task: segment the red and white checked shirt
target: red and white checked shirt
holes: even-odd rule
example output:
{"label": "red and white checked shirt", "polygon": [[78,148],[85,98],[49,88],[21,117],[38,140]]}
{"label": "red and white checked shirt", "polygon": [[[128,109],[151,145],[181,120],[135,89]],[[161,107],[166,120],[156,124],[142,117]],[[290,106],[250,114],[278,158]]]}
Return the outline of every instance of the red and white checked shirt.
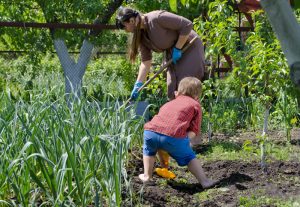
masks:
{"label": "red and white checked shirt", "polygon": [[200,103],[191,97],[181,95],[173,100],[163,105],[160,109],[158,114],[154,116],[152,120],[144,125],[144,129],[152,131],[163,134],[169,136],[179,138],[185,138],[188,131],[193,131],[197,135],[199,132],[200,122],[202,118],[202,112],[201,108]]}

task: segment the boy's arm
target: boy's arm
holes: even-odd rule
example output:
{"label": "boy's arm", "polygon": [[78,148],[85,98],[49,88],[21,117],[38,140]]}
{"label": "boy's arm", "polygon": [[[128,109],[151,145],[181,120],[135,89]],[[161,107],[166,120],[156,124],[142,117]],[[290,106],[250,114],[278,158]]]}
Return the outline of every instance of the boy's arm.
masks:
{"label": "boy's arm", "polygon": [[188,131],[187,133],[189,138],[192,139],[197,135],[192,131]]}
{"label": "boy's arm", "polygon": [[192,145],[197,145],[201,143],[201,130],[202,112],[200,104],[199,106],[195,107],[195,114],[193,119],[190,124],[190,126],[187,131],[188,131],[188,136],[190,139],[191,146]]}

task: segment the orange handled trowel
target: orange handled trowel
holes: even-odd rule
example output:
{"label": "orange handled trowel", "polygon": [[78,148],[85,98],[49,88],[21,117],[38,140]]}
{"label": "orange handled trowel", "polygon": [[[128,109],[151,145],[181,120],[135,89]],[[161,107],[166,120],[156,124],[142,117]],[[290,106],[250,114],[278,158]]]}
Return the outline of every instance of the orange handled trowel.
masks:
{"label": "orange handled trowel", "polygon": [[158,150],[158,153],[159,157],[162,167],[163,168],[155,168],[154,172],[158,175],[164,178],[171,179],[173,179],[177,176],[174,173],[168,170],[169,163],[169,159],[170,157],[168,153],[166,151],[162,150]]}
{"label": "orange handled trowel", "polygon": [[166,168],[155,168],[154,172],[158,173],[156,174],[164,178],[171,179],[173,179],[177,176],[172,172],[170,171]]}

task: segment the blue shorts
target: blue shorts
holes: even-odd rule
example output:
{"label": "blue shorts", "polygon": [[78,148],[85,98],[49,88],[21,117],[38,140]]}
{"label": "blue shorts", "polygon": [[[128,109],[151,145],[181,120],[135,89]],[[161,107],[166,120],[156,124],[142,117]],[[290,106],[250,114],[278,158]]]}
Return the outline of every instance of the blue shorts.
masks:
{"label": "blue shorts", "polygon": [[190,146],[190,142],[188,137],[184,138],[175,138],[165,135],[161,134],[151,131],[146,130],[145,129],[144,134],[143,155],[150,156],[155,156],[157,152],[158,148],[164,150],[169,153],[170,156],[174,159],[175,159],[179,166],[186,166],[192,160],[196,158],[195,154],[191,148]]}

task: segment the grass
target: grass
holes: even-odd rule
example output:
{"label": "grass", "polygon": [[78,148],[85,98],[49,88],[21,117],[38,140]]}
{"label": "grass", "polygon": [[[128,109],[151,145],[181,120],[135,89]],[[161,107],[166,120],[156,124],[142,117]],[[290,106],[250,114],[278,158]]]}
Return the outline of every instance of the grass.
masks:
{"label": "grass", "polygon": [[184,200],[184,198],[176,196],[169,196],[167,200],[169,201],[167,202],[171,202],[174,206],[174,204],[181,204]]}
{"label": "grass", "polygon": [[265,206],[272,205],[270,206],[283,207],[300,207],[300,199],[296,200],[297,199],[293,199],[287,198],[289,199],[278,198],[274,198],[263,195],[259,195],[253,194],[254,195],[247,196],[243,196],[239,197],[239,206],[244,207],[250,207]]}
{"label": "grass", "polygon": [[201,201],[209,200],[213,200],[216,197],[221,195],[225,193],[228,193],[226,192],[230,190],[227,188],[211,188],[213,189],[208,189],[199,193],[195,194],[195,197]]}
{"label": "grass", "polygon": [[[197,157],[202,160],[206,161],[229,160],[241,160],[251,162],[260,161],[260,153],[259,146],[251,142],[251,146],[247,145],[247,148],[239,145],[235,143],[227,141],[218,142],[216,141],[212,141],[205,146],[204,149],[199,150]],[[267,158],[270,161],[274,160],[291,161],[300,160],[300,148],[297,146],[289,144],[284,145],[280,144],[275,144],[269,141],[267,145]]]}

